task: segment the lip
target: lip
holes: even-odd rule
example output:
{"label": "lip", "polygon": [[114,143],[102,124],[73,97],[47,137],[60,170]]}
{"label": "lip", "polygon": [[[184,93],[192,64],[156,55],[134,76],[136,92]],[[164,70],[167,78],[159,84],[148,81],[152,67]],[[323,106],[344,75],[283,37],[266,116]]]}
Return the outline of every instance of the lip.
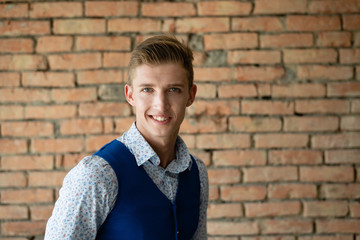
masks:
{"label": "lip", "polygon": [[164,125],[170,122],[172,118],[168,116],[160,115],[149,115],[150,119],[151,119],[158,124],[163,125]]}

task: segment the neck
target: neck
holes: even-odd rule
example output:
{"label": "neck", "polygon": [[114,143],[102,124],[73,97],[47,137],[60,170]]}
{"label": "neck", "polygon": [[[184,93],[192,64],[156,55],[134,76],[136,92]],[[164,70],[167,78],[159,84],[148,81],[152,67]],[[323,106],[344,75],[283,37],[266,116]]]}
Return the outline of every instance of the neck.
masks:
{"label": "neck", "polygon": [[169,163],[176,158],[176,152],[175,148],[176,140],[177,136],[171,139],[165,139],[147,140],[150,145],[154,150],[156,152],[160,159],[160,166],[164,168],[166,168]]}

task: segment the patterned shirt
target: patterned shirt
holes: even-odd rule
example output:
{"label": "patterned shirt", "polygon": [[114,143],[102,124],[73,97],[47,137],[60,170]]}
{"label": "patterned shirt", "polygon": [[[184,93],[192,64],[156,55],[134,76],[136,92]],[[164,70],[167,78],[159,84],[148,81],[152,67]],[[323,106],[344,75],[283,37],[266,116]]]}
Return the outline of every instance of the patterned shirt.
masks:
{"label": "patterned shirt", "polygon": [[[79,239],[90,240],[96,238],[97,231],[104,221],[112,209],[116,201],[118,188],[117,178],[115,173],[109,164],[99,156],[93,155],[84,158],[66,175],[52,214],[47,224],[45,236],[45,240],[66,239]],[[157,186],[168,199],[173,202],[175,200],[178,183],[177,175],[192,166],[189,151],[180,136],[176,141],[176,158],[165,169],[160,166],[160,159],[148,143],[139,132],[134,123],[129,130],[117,139],[125,145],[135,157],[138,166],[144,168],[147,173]],[[193,239],[200,240],[207,239],[206,222],[206,213],[208,202],[208,179],[206,167],[201,160],[195,158],[197,164],[199,169],[200,181],[200,214],[198,228],[195,233]]]}

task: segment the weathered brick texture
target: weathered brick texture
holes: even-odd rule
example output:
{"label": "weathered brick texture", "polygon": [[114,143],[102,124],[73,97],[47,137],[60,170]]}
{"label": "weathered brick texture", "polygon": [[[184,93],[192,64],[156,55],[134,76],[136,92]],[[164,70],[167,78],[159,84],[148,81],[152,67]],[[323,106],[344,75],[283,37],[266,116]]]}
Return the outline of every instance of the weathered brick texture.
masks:
{"label": "weathered brick texture", "polygon": [[197,101],[189,110],[180,131],[192,152],[203,159],[208,168],[210,186],[208,216],[208,235],[211,240],[360,240],[360,0],[278,0],[206,1],[200,0],[178,1],[110,1],[76,0],[72,1],[9,0],[0,2],[0,239],[42,239],[46,222],[51,213],[65,174],[85,156],[91,154],[104,144],[126,131],[134,120],[134,112],[123,97],[123,87],[127,79],[127,66],[131,51],[136,44],[150,36],[170,31],[193,48],[195,57],[194,66],[195,81],[198,85]]}

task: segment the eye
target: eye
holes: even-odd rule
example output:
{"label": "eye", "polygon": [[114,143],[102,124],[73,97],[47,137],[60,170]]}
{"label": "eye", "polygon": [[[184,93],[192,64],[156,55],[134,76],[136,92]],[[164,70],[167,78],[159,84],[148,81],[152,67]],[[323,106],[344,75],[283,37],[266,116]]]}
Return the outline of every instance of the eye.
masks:
{"label": "eye", "polygon": [[151,92],[152,92],[152,89],[150,88],[143,88],[141,91],[146,93]]}
{"label": "eye", "polygon": [[173,87],[168,90],[171,92],[177,92],[177,93],[181,92],[181,89],[179,88]]}

